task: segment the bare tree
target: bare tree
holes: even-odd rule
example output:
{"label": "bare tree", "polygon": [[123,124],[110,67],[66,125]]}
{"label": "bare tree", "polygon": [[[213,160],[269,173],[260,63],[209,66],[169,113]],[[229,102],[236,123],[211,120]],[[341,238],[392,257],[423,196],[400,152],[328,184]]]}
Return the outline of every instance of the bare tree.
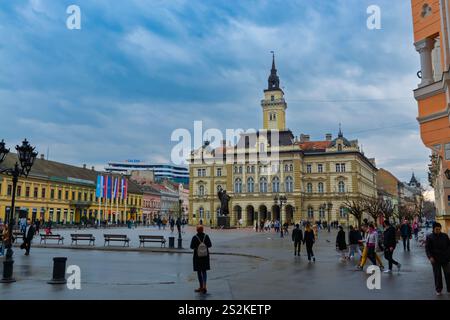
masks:
{"label": "bare tree", "polygon": [[383,202],[384,200],[380,197],[369,197],[363,199],[364,211],[368,213],[369,215],[373,220],[375,224],[376,225],[377,225],[378,219],[381,217],[382,213]]}
{"label": "bare tree", "polygon": [[430,201],[424,201],[423,206],[423,216],[428,220],[433,220],[435,219],[436,209],[434,202]]}
{"label": "bare tree", "polygon": [[361,223],[363,215],[366,209],[366,207],[363,199],[361,198],[351,199],[348,197],[346,197],[343,203],[344,207],[348,210],[348,213],[354,216],[358,223],[358,228],[361,227]]}
{"label": "bare tree", "polygon": [[411,221],[414,217],[415,213],[415,209],[413,207],[406,205],[400,205],[398,209],[398,211],[397,216],[400,222],[404,220],[406,220]]}
{"label": "bare tree", "polygon": [[380,209],[382,215],[385,220],[387,220],[391,221],[391,220],[394,215],[394,206],[391,200],[383,200]]}

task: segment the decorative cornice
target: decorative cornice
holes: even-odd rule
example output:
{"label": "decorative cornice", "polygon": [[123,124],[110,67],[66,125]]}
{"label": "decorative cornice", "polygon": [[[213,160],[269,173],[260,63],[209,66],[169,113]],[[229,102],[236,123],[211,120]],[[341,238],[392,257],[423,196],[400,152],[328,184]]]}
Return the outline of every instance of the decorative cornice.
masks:
{"label": "decorative cornice", "polygon": [[447,105],[447,108],[443,111],[438,112],[430,114],[426,116],[422,117],[418,117],[416,118],[420,125],[421,124],[446,117],[450,117],[450,105]]}

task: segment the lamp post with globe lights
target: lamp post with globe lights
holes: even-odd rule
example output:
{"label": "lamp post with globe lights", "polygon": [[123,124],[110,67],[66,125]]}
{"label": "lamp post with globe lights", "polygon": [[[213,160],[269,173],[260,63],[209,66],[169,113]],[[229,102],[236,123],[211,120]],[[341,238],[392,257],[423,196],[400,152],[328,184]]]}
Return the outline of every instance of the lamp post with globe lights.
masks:
{"label": "lamp post with globe lights", "polygon": [[[34,146],[33,148],[25,138],[21,145],[16,145],[17,156],[17,160],[12,168],[0,168],[0,173],[11,176],[13,184],[12,193],[11,207],[5,221],[8,221],[7,239],[5,246],[7,250],[6,254],[6,258],[4,262],[3,278],[0,282],[12,282],[16,281],[12,278],[13,264],[12,233],[14,222],[15,202],[16,190],[19,177],[23,176],[27,177],[29,174],[36,158],[37,154]],[[0,141],[0,165],[6,159],[6,155],[11,151],[6,148],[4,140]]]}

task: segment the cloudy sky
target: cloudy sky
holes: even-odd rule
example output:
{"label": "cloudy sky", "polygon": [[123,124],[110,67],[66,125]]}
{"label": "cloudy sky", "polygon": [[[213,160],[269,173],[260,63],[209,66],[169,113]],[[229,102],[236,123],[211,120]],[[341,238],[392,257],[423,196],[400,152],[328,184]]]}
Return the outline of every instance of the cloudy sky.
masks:
{"label": "cloudy sky", "polygon": [[[193,131],[194,120],[203,120],[203,128],[260,128],[262,121],[260,102],[268,77],[271,61],[270,51],[275,51],[278,71],[288,104],[288,127],[297,135],[310,134],[312,139],[321,139],[329,132],[336,136],[340,122],[347,139],[359,139],[367,156],[376,158],[377,165],[391,171],[402,180],[409,179],[412,170],[424,184],[429,153],[421,142],[416,119],[417,107],[411,93],[419,82],[415,74],[419,68],[419,57],[413,46],[410,0],[402,0],[261,0],[257,1],[203,0],[130,0],[126,1],[90,0],[53,1],[49,0],[0,0],[0,136],[11,146],[26,137],[43,153],[49,152],[50,159],[80,165],[84,163],[100,169],[110,160],[138,159],[151,162],[168,162],[175,143],[171,141],[171,133],[179,127]],[[66,8],[73,3],[81,7],[81,30],[68,30]],[[373,3],[381,8],[381,30],[368,30],[366,8]]]}

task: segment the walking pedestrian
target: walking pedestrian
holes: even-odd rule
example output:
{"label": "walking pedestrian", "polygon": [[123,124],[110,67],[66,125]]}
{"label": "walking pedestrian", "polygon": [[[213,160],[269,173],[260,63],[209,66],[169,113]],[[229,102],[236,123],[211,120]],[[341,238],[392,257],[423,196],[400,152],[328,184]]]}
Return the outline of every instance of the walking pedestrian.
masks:
{"label": "walking pedestrian", "polygon": [[295,228],[292,233],[292,240],[294,243],[294,253],[295,257],[296,255],[300,256],[301,247],[301,243],[303,240],[303,233],[301,229],[299,224],[297,224],[296,223]]}
{"label": "walking pedestrian", "polygon": [[27,221],[27,224],[24,235],[23,236],[23,244],[21,245],[21,249],[25,249],[26,250],[25,255],[28,256],[30,252],[31,246],[31,242],[35,234],[35,229],[33,225],[32,226],[31,221],[29,218]]}
{"label": "walking pedestrian", "polygon": [[170,228],[172,234],[174,231],[175,221],[172,216],[169,220]]}
{"label": "walking pedestrian", "polygon": [[194,250],[193,255],[193,270],[197,272],[199,283],[200,285],[198,289],[195,289],[195,292],[207,293],[207,270],[210,270],[210,262],[209,249],[212,245],[209,236],[204,233],[203,226],[199,225],[197,228],[197,234],[193,236],[191,241],[190,248]]}
{"label": "walking pedestrian", "polygon": [[402,265],[393,259],[393,255],[397,242],[395,232],[396,232],[394,227],[392,226],[388,220],[385,220],[384,223],[385,230],[383,234],[383,238],[384,256],[387,261],[388,259],[388,269],[383,272],[387,273],[391,273],[392,271],[393,265],[396,265],[398,269],[399,272]]}
{"label": "walking pedestrian", "polygon": [[417,221],[414,221],[413,225],[412,226],[413,233],[414,235],[415,241],[418,241],[419,227],[419,225]]}
{"label": "walking pedestrian", "polygon": [[376,247],[378,243],[378,233],[375,228],[373,224],[369,224],[369,231],[367,239],[367,247],[368,249],[367,256],[372,263],[372,265],[376,265],[376,257],[375,259],[376,251]]}
{"label": "walking pedestrian", "polygon": [[410,251],[410,240],[412,236],[412,229],[408,221],[405,219],[400,229],[401,235],[403,242],[404,251]]}
{"label": "walking pedestrian", "polygon": [[352,226],[349,227],[350,230],[349,233],[349,259],[353,258],[355,257],[355,253],[358,252],[358,253],[361,258],[362,253],[359,247],[359,243],[362,239],[361,233]]}
{"label": "walking pedestrian", "polygon": [[4,254],[5,244],[7,243],[8,235],[8,224],[4,224],[3,226],[2,224],[2,230],[1,228],[0,233],[2,236],[0,243],[0,256],[3,256]]}
{"label": "walking pedestrian", "polygon": [[313,251],[313,245],[315,241],[315,238],[314,233],[309,223],[306,226],[303,239],[303,243],[306,244],[307,253],[308,257],[308,261],[310,262],[312,257],[314,263],[316,261],[315,258]]}
{"label": "walking pedestrian", "polygon": [[442,275],[442,271],[443,271],[446,284],[447,292],[450,293],[450,240],[447,234],[441,232],[441,223],[433,223],[433,232],[427,236],[425,248],[426,248],[426,254],[428,258],[432,265],[434,278],[435,283],[436,295],[440,296],[443,289]]}
{"label": "walking pedestrian", "polygon": [[[366,234],[365,238],[362,240],[360,242],[363,247],[362,256],[361,254],[361,259],[357,267],[358,270],[363,270],[364,266],[367,261],[368,255],[368,245],[367,247],[368,239],[370,232],[368,231],[368,227],[367,225],[363,225],[361,229],[361,234]],[[384,266],[380,257],[374,251],[375,258],[381,270],[384,270]]]}
{"label": "walking pedestrian", "polygon": [[341,261],[345,261],[346,259],[347,246],[345,238],[345,231],[344,231],[342,226],[339,226],[339,230],[336,239],[336,250],[340,253],[341,257]]}

